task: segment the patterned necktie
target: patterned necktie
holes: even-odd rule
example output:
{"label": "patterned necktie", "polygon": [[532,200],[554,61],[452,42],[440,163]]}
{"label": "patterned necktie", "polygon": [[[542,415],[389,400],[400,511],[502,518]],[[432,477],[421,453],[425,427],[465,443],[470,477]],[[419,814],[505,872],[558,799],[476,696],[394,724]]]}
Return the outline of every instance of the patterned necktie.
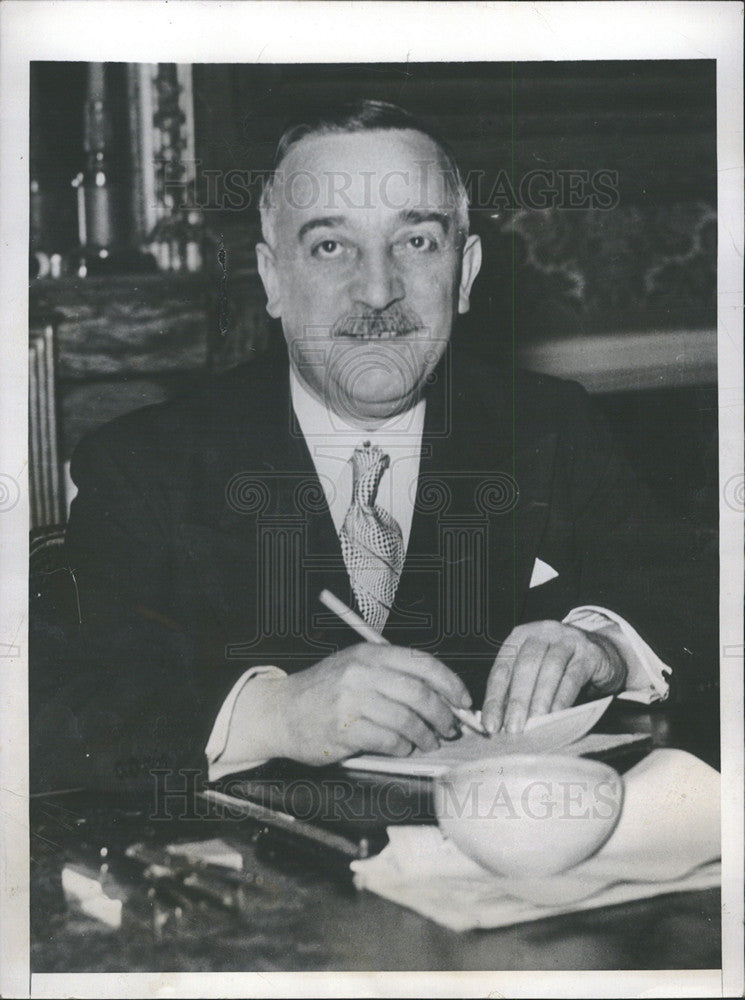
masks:
{"label": "patterned necktie", "polygon": [[339,535],[344,559],[358,607],[365,621],[379,632],[383,629],[393,602],[404,562],[405,552],[401,530],[396,520],[375,502],[380,480],[390,461],[377,445],[371,447],[368,441],[363,446],[355,448],[352,458],[353,476],[353,489],[352,500]]}

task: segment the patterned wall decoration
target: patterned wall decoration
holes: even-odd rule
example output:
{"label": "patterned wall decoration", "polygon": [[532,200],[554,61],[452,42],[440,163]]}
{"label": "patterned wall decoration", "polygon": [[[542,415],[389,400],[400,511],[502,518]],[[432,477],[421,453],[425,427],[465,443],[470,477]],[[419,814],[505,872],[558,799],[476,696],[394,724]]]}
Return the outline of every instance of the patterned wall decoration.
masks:
{"label": "patterned wall decoration", "polygon": [[[610,334],[662,334],[666,331],[705,331],[709,339],[716,326],[716,163],[714,66],[709,63],[453,64],[394,66],[350,66],[194,67],[196,155],[203,173],[240,169],[255,177],[270,169],[275,141],[287,121],[333,100],[367,96],[396,101],[433,122],[452,146],[464,172],[478,181],[473,187],[472,225],[485,242],[484,264],[473,294],[471,313],[462,324],[475,350],[490,350],[498,337],[526,349],[562,338],[595,338]],[[264,297],[256,272],[253,248],[260,236],[254,197],[237,207],[218,197],[203,212],[211,243],[226,248],[228,328],[212,331],[212,358],[217,365],[235,363],[271,342],[271,324],[263,309]],[[538,167],[552,171],[613,172],[617,193],[609,208],[582,209],[561,204],[551,208],[530,207],[520,202],[494,206],[482,197],[500,177],[517,191],[522,177]],[[207,259],[208,282],[218,284],[221,275]]]}
{"label": "patterned wall decoration", "polygon": [[581,330],[595,332],[668,328],[683,325],[716,324],[716,208],[704,201],[655,207],[619,206],[610,212],[521,209],[498,228],[505,239],[514,233],[518,244],[515,255],[515,284],[524,326],[525,340]]}

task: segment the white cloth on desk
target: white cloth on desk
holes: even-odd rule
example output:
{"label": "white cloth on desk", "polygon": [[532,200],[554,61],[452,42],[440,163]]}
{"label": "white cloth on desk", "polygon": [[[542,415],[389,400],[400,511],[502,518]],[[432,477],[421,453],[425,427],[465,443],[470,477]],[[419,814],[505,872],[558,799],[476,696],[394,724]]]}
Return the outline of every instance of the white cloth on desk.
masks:
{"label": "white cloth on desk", "polygon": [[442,835],[438,826],[389,826],[389,844],[374,858],[352,862],[356,885],[384,896],[454,930],[497,927],[669,893],[714,887],[720,884],[720,774],[688,752],[666,749],[654,751],[624,775],[624,798],[620,819],[611,837],[594,856],[562,874],[530,880],[505,878],[487,871]]}

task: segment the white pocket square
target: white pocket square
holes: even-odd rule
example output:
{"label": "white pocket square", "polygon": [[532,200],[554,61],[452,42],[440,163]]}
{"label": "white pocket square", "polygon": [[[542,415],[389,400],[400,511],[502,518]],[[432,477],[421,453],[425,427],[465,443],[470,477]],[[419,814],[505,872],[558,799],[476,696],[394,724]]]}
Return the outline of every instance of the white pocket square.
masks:
{"label": "white pocket square", "polygon": [[536,557],[529,585],[530,588],[539,586],[555,578],[559,575],[551,566],[540,559]]}

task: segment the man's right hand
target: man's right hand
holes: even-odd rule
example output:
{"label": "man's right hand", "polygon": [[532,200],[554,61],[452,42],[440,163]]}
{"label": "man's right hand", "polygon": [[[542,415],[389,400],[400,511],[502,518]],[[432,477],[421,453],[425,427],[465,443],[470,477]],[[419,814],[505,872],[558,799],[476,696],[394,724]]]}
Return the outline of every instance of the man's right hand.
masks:
{"label": "man's right hand", "polygon": [[457,731],[457,722],[449,705],[470,707],[471,699],[462,681],[437,659],[426,653],[402,647],[361,643],[329,656],[312,667],[274,682],[277,734],[276,756],[283,756],[312,765],[332,763],[361,751],[404,756],[416,748],[429,751],[439,745],[438,737],[452,737]]}

